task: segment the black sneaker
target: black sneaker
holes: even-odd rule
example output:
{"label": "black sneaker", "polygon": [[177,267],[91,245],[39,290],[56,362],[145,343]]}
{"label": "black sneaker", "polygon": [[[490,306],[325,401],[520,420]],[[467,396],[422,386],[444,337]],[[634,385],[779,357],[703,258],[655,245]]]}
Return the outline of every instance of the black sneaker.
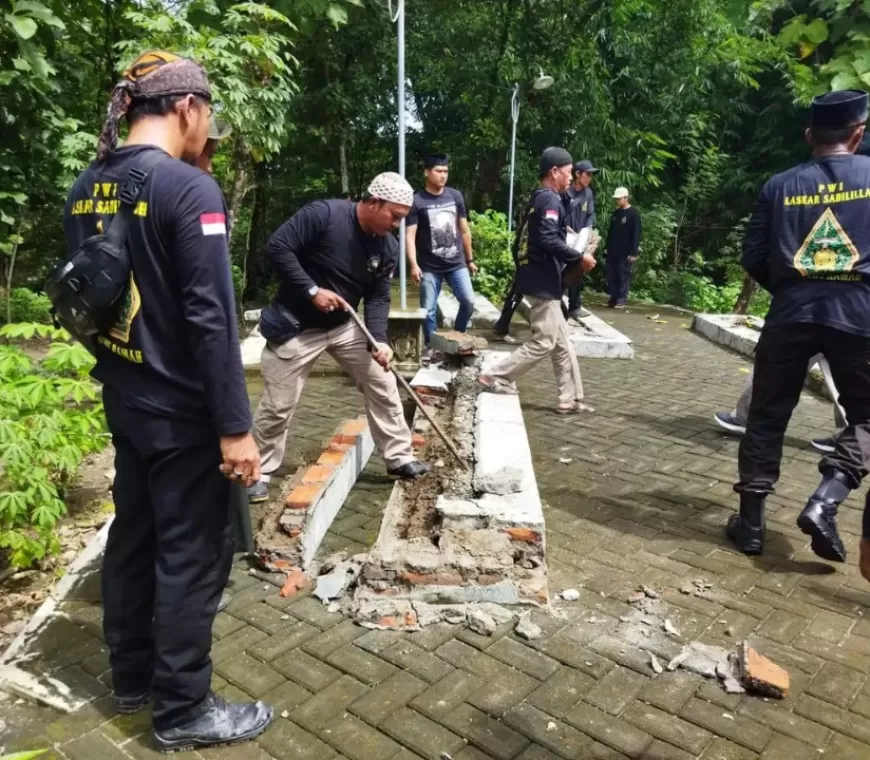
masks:
{"label": "black sneaker", "polygon": [[402,479],[414,479],[427,473],[431,470],[428,465],[417,460],[413,460],[397,468],[388,470],[388,475]]}
{"label": "black sneaker", "polygon": [[740,435],[746,434],[746,425],[738,419],[736,415],[730,412],[716,412],[713,419],[723,428],[729,432]]}
{"label": "black sneaker", "polygon": [[253,504],[266,502],[269,496],[268,491],[268,484],[262,480],[247,488],[248,501]]}
{"label": "black sneaker", "polygon": [[826,438],[818,438],[811,441],[812,446],[817,450],[823,453],[830,454],[834,453],[836,445],[836,439],[833,437],[828,437]]}
{"label": "black sneaker", "polygon": [[210,692],[196,717],[176,727],[164,730],[154,729],[153,737],[156,748],[159,752],[168,753],[213,747],[233,745],[252,740],[264,732],[273,719],[273,708],[260,701],[242,704],[228,704],[220,697]]}

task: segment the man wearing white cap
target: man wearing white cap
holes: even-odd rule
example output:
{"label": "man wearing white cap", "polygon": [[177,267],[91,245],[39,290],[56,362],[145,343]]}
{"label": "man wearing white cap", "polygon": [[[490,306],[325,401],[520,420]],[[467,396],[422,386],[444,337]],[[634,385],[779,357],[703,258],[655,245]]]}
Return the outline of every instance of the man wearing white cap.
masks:
{"label": "man wearing white cap", "polygon": [[[377,175],[359,203],[347,200],[316,201],[302,208],[273,234],[266,248],[281,281],[275,300],[263,310],[259,329],[268,342],[263,352],[261,366],[265,387],[254,422],[254,437],[261,455],[263,478],[249,490],[250,501],[265,501],[269,478],[282,464],[288,427],[308,375],[318,358],[326,351],[349,373],[363,394],[371,434],[391,476],[412,479],[428,472],[428,467],[414,458],[410,434],[394,376],[388,370],[393,357],[387,342],[391,276],[398,260],[398,243],[393,233],[410,211],[414,199],[411,184],[394,172]],[[366,339],[345,309],[357,309],[363,300],[366,327],[379,342],[371,353]]]}
{"label": "man wearing white cap", "polygon": [[607,240],[605,270],[609,295],[609,307],[620,309],[625,307],[630,286],[632,268],[637,259],[641,232],[641,220],[639,212],[629,203],[629,193],[626,188],[620,187],[615,190],[613,197],[617,208],[611,218]]}

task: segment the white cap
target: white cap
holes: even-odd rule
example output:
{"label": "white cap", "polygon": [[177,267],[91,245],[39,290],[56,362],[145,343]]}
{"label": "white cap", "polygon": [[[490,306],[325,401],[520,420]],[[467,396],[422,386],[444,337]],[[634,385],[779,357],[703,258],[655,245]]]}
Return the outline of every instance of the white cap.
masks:
{"label": "white cap", "polygon": [[407,180],[397,173],[393,172],[386,172],[377,175],[368,187],[367,192],[378,199],[409,207],[413,205],[414,193],[413,188]]}
{"label": "white cap", "polygon": [[614,199],[629,198],[629,192],[627,188],[623,187],[618,187],[614,192],[613,197]]}

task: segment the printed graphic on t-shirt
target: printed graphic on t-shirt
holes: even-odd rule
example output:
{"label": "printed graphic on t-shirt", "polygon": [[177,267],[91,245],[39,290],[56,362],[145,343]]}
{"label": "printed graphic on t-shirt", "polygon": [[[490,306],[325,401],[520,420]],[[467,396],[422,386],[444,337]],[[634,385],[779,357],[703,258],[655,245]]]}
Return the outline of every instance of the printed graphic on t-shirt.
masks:
{"label": "printed graphic on t-shirt", "polygon": [[832,209],[827,208],[807,236],[794,258],[794,266],[803,276],[812,278],[837,279],[838,275],[848,273],[860,258],[858,251],[836,217]]}
{"label": "printed graphic on t-shirt", "polygon": [[437,258],[450,259],[456,256],[458,252],[457,243],[457,210],[455,204],[441,207],[431,207],[426,210],[428,215],[431,234],[431,244],[432,254]]}
{"label": "printed graphic on t-shirt", "polygon": [[132,273],[131,273],[128,287],[125,294],[114,323],[109,330],[109,336],[124,343],[129,343],[132,325],[141,308],[141,296]]}

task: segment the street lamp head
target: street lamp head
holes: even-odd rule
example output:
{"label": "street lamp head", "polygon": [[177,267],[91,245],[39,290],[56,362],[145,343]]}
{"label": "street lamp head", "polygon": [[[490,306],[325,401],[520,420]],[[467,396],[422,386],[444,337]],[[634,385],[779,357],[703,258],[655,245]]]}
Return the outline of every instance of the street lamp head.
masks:
{"label": "street lamp head", "polygon": [[554,82],[554,78],[544,74],[543,70],[539,66],[539,75],[533,84],[533,88],[536,90],[545,90],[552,86]]}

